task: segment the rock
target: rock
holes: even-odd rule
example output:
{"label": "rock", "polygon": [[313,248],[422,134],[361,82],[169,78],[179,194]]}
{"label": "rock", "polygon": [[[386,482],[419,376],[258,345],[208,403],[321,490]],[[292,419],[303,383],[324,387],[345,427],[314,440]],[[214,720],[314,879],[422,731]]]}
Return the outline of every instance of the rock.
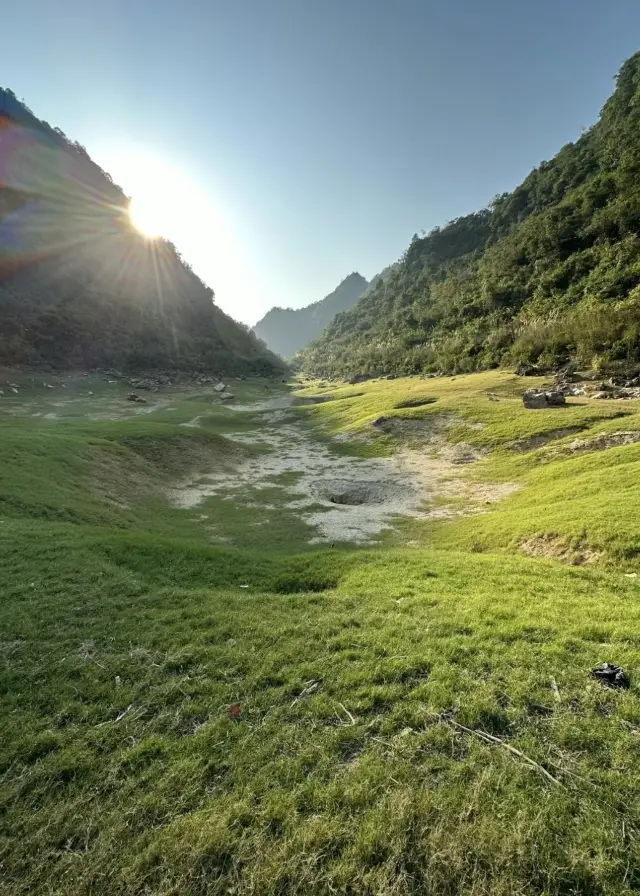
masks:
{"label": "rock", "polygon": [[603,399],[611,399],[612,395],[610,393],[601,391],[593,394],[591,396],[592,399],[602,400]]}
{"label": "rock", "polygon": [[165,374],[158,374],[153,377],[137,378],[130,378],[129,382],[134,388],[156,392],[163,385],[170,385],[171,381]]}
{"label": "rock", "polygon": [[558,380],[571,382],[578,379],[576,363],[570,362],[557,370],[554,377]]}
{"label": "rock", "polygon": [[554,407],[564,406],[566,403],[565,395],[561,391],[557,390],[552,390],[545,393],[547,400],[549,406]]}
{"label": "rock", "polygon": [[628,674],[621,668],[607,662],[604,662],[592,670],[592,676],[608,687],[615,688],[624,688],[626,689],[630,687],[630,682]]}
{"label": "rock", "polygon": [[215,392],[221,393],[225,391],[227,387],[223,382],[219,382],[221,383],[218,383],[213,387]]}
{"label": "rock", "polygon": [[517,366],[515,370],[515,375],[523,377],[540,376],[541,372],[535,365],[524,362],[520,362]]}
{"label": "rock", "polygon": [[371,422],[371,426],[378,428],[382,428],[389,418],[384,416],[380,417]]}
{"label": "rock", "polygon": [[543,409],[548,407],[546,395],[544,392],[540,392],[533,390],[527,390],[523,395],[523,403],[526,408],[531,409]]}
{"label": "rock", "polygon": [[138,403],[147,403],[147,400],[139,396],[135,392],[131,392],[126,396],[126,400]]}
{"label": "rock", "polygon": [[224,391],[226,392],[219,392],[219,397],[221,401],[224,401],[233,400],[235,397],[233,393]]}
{"label": "rock", "polygon": [[584,387],[580,385],[576,384],[577,385],[568,385],[561,390],[565,396],[586,396],[586,391]]}
{"label": "rock", "polygon": [[540,409],[564,406],[566,403],[565,397],[562,392],[555,390],[545,391],[541,390],[529,389],[523,395],[523,402],[525,407],[531,409]]}

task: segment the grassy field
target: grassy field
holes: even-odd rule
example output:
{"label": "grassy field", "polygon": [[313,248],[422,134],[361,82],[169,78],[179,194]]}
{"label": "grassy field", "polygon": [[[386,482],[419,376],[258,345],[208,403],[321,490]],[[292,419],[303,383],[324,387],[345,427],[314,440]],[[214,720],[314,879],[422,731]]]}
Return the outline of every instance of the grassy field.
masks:
{"label": "grassy field", "polygon": [[[330,443],[340,455],[388,455],[398,438],[370,424],[381,416],[412,422],[412,440],[444,418],[448,440],[472,445],[484,458],[459,472],[468,479],[520,487],[483,513],[444,521],[408,520],[393,544],[321,547],[309,544],[310,529],[278,498],[279,481],[273,482],[267,525],[250,494],[235,502],[211,496],[197,510],[172,507],[166,492],[180,480],[211,468],[230,470],[263,447],[232,438],[259,430],[261,417],[215,404],[206,389],[158,393],[145,408],[124,402],[125,386],[90,377],[69,381],[63,391],[9,373],[0,402],[0,586],[2,594],[0,697],[0,894],[66,896],[363,894],[397,896],[472,894],[634,894],[640,891],[640,571],[640,443],[599,449],[603,435],[640,430],[638,402],[572,400],[568,408],[526,412],[518,396],[531,382],[494,372],[450,379],[381,381],[352,386],[313,384],[302,394],[332,396],[331,400],[290,410],[287,417],[322,441],[351,433],[355,441]],[[632,678],[629,690],[608,690],[589,675],[600,660],[622,665]],[[277,387],[257,381],[233,384],[239,403],[272,396]]]}

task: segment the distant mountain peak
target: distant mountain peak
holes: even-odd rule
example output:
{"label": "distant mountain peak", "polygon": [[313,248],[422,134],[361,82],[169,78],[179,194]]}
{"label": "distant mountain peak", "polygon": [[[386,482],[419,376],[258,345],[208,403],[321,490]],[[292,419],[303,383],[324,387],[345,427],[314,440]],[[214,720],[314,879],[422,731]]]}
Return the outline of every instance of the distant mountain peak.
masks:
{"label": "distant mountain peak", "polygon": [[320,335],[338,313],[350,309],[369,287],[368,281],[358,272],[352,272],[341,281],[334,291],[322,299],[300,309],[274,307],[253,327],[255,334],[266,343],[269,349],[286,358],[290,357],[307,346]]}

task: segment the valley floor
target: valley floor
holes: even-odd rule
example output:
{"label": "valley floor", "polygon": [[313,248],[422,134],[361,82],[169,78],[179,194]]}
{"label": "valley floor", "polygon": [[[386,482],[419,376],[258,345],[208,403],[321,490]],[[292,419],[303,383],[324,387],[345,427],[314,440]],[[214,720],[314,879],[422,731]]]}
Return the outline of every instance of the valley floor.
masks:
{"label": "valley floor", "polygon": [[[640,891],[640,707],[638,683],[640,664],[640,402],[572,399],[565,408],[526,411],[519,397],[531,383],[502,371],[444,379],[376,381],[354,386],[317,383],[293,390],[259,380],[233,383],[234,408],[203,386],[147,393],[147,405],[126,402],[126,384],[95,377],[36,377],[0,374],[0,561],[2,604],[0,695],[0,893],[17,894],[257,894],[630,894]],[[608,689],[590,675],[602,660],[624,666],[631,688]]]}

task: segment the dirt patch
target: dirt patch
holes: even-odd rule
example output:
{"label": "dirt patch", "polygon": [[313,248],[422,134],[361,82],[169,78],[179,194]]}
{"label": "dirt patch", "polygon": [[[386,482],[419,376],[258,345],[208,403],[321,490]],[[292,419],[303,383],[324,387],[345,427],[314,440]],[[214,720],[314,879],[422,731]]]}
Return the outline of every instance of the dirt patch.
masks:
{"label": "dirt patch", "polygon": [[520,547],[528,556],[549,559],[554,559],[574,566],[589,565],[597,562],[602,557],[602,552],[590,546],[586,542],[570,543],[558,536],[550,535],[542,535],[525,539],[520,542]]}
{"label": "dirt patch", "polygon": [[394,405],[394,409],[400,409],[420,407],[435,403],[438,399],[432,396],[425,396],[419,397],[420,396],[406,399]]}
{"label": "dirt patch", "polygon": [[318,497],[336,505],[355,506],[360,506],[368,504],[383,504],[390,500],[396,500],[410,494],[410,490],[404,489],[397,484],[375,480],[356,482],[349,480],[339,480],[326,479],[311,484],[311,491]]}
{"label": "dirt patch", "polygon": [[[439,519],[485,511],[516,488],[511,484],[487,484],[472,482],[460,475],[460,465],[480,460],[479,452],[467,445],[449,445],[442,432],[449,424],[449,418],[432,417],[427,421],[398,421],[405,436],[407,431],[403,424],[419,423],[422,438],[418,447],[401,437],[399,448],[393,457],[363,458],[336,454],[325,441],[317,440],[312,431],[297,420],[289,418],[292,396],[245,407],[260,419],[255,431],[231,434],[227,438],[241,444],[266,449],[241,460],[232,471],[220,465],[183,481],[170,490],[170,499],[177,507],[194,508],[209,497],[218,496],[250,506],[273,510],[274,480],[279,483],[278,507],[295,511],[305,523],[316,529],[311,543],[332,543],[338,541],[369,543],[384,530],[394,529],[399,518]],[[265,490],[265,501],[260,501],[261,490]]]}
{"label": "dirt patch", "polygon": [[634,444],[640,442],[640,430],[638,431],[622,431],[611,433],[604,433],[589,439],[582,439],[576,440],[568,445],[568,451],[572,453],[578,453],[586,451],[598,451],[616,447]]}
{"label": "dirt patch", "polygon": [[308,396],[301,396],[295,395],[291,396],[293,405],[313,405],[325,403],[331,401],[337,401],[350,399],[363,396],[365,392],[357,392],[343,395],[338,395],[328,394]]}
{"label": "dirt patch", "polygon": [[534,435],[518,439],[508,444],[509,449],[523,453],[540,448],[553,441],[559,440],[575,434],[584,430],[585,426],[574,426],[557,429],[544,433]]}
{"label": "dirt patch", "polygon": [[452,415],[432,414],[425,417],[383,417],[373,421],[371,425],[378,431],[390,434],[405,442],[413,442],[425,444],[441,439],[444,432],[455,424],[456,420]]}

